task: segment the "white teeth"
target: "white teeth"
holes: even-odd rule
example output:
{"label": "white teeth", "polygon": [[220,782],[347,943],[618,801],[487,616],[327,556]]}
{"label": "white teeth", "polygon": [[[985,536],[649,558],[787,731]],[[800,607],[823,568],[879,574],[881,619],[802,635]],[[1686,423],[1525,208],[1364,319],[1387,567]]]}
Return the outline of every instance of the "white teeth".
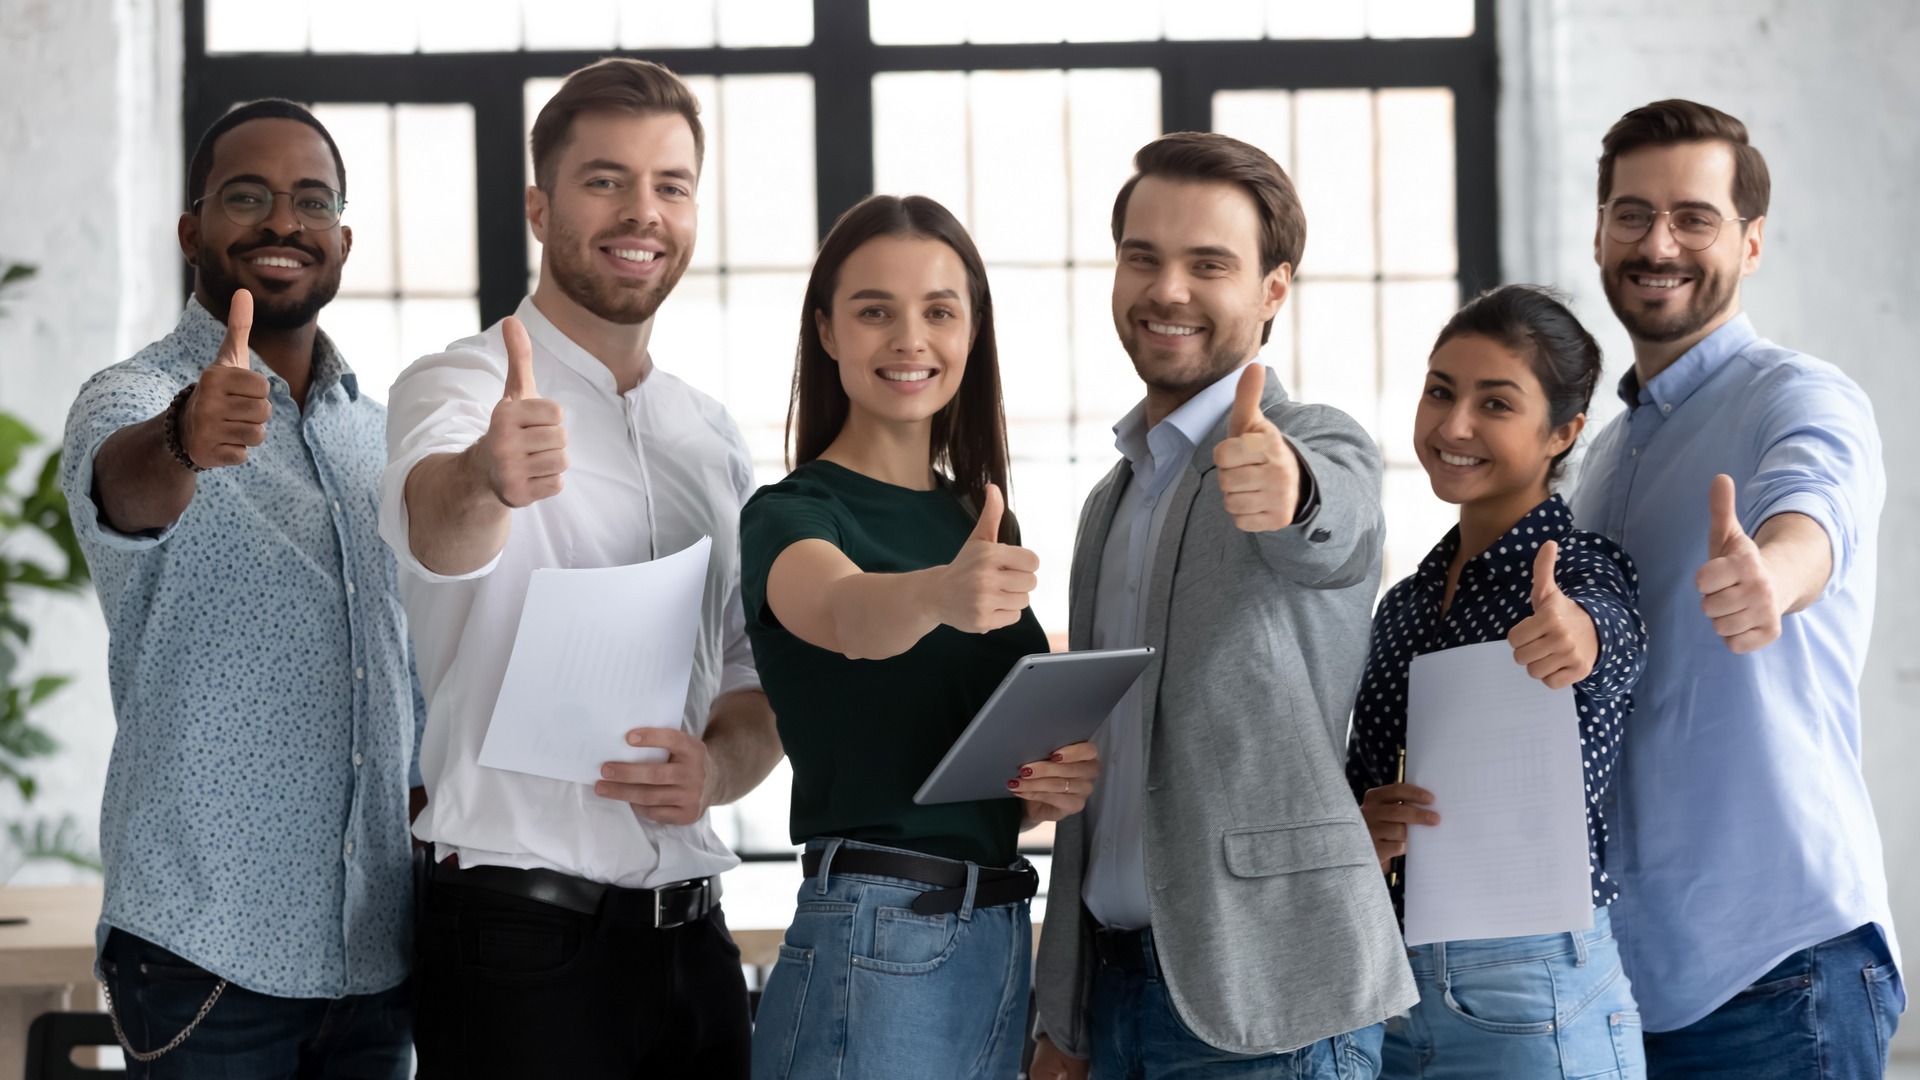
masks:
{"label": "white teeth", "polygon": [[656,252],[636,249],[611,249],[610,253],[616,257],[624,260],[643,263],[653,261],[657,254]]}
{"label": "white teeth", "polygon": [[1683,279],[1676,277],[1665,277],[1657,278],[1644,276],[1637,279],[1643,286],[1659,288],[1674,288],[1679,286]]}
{"label": "white teeth", "polygon": [[275,256],[260,256],[249,260],[255,265],[299,269],[302,264],[291,258]]}
{"label": "white teeth", "polygon": [[1188,336],[1198,332],[1198,327],[1181,326],[1147,321],[1147,327],[1153,332],[1166,335],[1179,336]]}
{"label": "white teeth", "polygon": [[1482,463],[1482,459],[1451,454],[1440,450],[1438,455],[1444,463],[1456,466],[1474,466]]}
{"label": "white teeth", "polygon": [[882,378],[889,381],[904,382],[914,382],[923,381],[931,378],[934,373],[930,368],[911,371],[901,371],[881,370],[879,373]]}

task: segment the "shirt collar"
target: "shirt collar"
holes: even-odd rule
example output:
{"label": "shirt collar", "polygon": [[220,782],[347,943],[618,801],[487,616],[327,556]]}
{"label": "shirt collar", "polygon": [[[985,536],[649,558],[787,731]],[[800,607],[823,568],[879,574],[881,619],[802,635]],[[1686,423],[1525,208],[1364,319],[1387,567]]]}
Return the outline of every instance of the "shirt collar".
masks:
{"label": "shirt collar", "polygon": [[[1553,494],[1532,509],[1485,551],[1474,557],[1469,563],[1483,563],[1494,577],[1503,578],[1516,574],[1529,574],[1540,544],[1548,540],[1561,541],[1573,531],[1572,516],[1560,495]],[[1423,581],[1443,587],[1450,565],[1459,548],[1459,529],[1456,524],[1430,552],[1421,563],[1416,576]]]}
{"label": "shirt collar", "polygon": [[1643,404],[1658,404],[1669,408],[1682,403],[1727,361],[1737,355],[1759,337],[1745,312],[1737,315],[1691,348],[1671,365],[1655,376],[1643,388],[1635,370],[1630,367],[1619,383],[1618,394],[1630,409]]}
{"label": "shirt collar", "polygon": [[[204,365],[200,358],[217,354],[225,339],[226,325],[201,304],[197,296],[189,296],[176,332],[181,335],[185,355],[191,362]],[[318,329],[309,388],[309,400],[314,399],[316,390],[322,394],[337,379],[351,400],[359,400],[358,375],[348,366],[338,348],[324,330]],[[264,364],[252,365],[252,357],[258,355],[250,352],[250,365],[264,369]]]}
{"label": "shirt collar", "polygon": [[1132,463],[1139,464],[1156,450],[1155,458],[1162,457],[1171,449],[1193,450],[1231,409],[1237,389],[1238,378],[1247,364],[1259,362],[1256,356],[1222,376],[1172,412],[1150,430],[1146,427],[1146,405],[1144,398],[1114,426],[1116,448]]}
{"label": "shirt collar", "polygon": [[560,330],[537,307],[530,295],[522,300],[515,313],[527,331],[532,342],[549,353],[590,385],[611,397],[619,397],[617,381],[611,369]]}

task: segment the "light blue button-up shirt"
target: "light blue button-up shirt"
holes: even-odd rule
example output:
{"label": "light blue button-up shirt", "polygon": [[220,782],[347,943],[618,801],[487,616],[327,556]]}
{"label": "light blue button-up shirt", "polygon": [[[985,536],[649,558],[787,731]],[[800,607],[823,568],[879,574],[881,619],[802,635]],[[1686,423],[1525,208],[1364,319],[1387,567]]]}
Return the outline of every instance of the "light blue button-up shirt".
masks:
{"label": "light blue button-up shirt", "polygon": [[131,359],[94,375],[82,388],[65,430],[62,482],[110,631],[109,675],[117,725],[102,812],[101,845],[106,874],[100,940],[111,926],[152,941],[247,989],[283,997],[334,997],[383,991],[402,983],[409,969],[411,892],[407,797],[416,731],[415,694],[393,557],[377,533],[378,487],[385,456],[385,409],[360,394],[355,377],[322,334],[304,412],[256,354],[251,365],[270,379],[272,412],[263,446],[249,450],[247,463],[200,473],[192,502],[172,527],[152,535],[126,535],[109,528],[92,499],[94,454],[115,430],[156,416],[217,355],[226,327],[193,300],[172,332]]}
{"label": "light blue button-up shirt", "polygon": [[[1862,747],[1858,689],[1873,617],[1878,519],[1886,493],[1880,442],[1868,398],[1839,368],[1760,339],[1744,314],[1727,323],[1642,387],[1630,372],[1620,390],[1632,410],[1612,421],[1591,445],[1572,504],[1578,528],[1602,533],[1626,548],[1638,564],[1649,652],[1616,779],[1615,870],[1622,883],[1612,922],[1648,1031],[1666,1031],[1693,1024],[1794,952],[1872,922],[1884,931],[1896,961],[1880,838],[1861,771]],[[1803,513],[1820,524],[1832,543],[1832,574],[1817,604],[1784,618],[1781,638],[1755,654],[1732,654],[1703,613],[1694,575],[1708,558],[1710,483],[1719,472],[1736,480],[1740,523],[1751,534],[1778,513]]]}
{"label": "light blue button-up shirt", "polygon": [[[1204,389],[1149,430],[1143,401],[1114,426],[1115,446],[1130,464],[1131,478],[1119,498],[1098,571],[1091,640],[1095,649],[1128,648],[1143,645],[1149,572],[1165,521],[1168,490],[1189,465],[1196,446],[1232,408],[1241,367]],[[1103,774],[1087,806],[1089,858],[1082,894],[1090,912],[1105,928],[1141,929],[1150,923],[1144,847],[1145,760],[1140,689],[1137,683],[1115,708],[1094,739],[1100,753]]]}

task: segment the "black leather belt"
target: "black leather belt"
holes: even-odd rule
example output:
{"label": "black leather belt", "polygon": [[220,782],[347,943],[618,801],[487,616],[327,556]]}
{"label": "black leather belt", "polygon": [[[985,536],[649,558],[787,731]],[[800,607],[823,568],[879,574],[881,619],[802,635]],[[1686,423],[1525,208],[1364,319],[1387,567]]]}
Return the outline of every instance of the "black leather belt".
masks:
{"label": "black leather belt", "polygon": [[463,868],[450,858],[434,865],[432,874],[436,882],[491,891],[528,899],[584,914],[597,914],[610,896],[620,899],[622,909],[639,913],[642,922],[664,930],[701,919],[717,906],[723,890],[718,875],[651,888],[627,889],[595,882],[546,868],[513,868],[487,865]]}
{"label": "black leather belt", "polygon": [[[916,898],[910,906],[914,912],[925,915],[949,914],[959,911],[965,899],[968,874],[966,862],[913,854],[841,847],[834,855],[830,872],[899,878],[935,887]],[[975,907],[1001,906],[1032,898],[1038,891],[1038,872],[1023,858],[1015,867],[1003,869],[979,867],[974,902]],[[802,857],[803,873],[810,878],[818,874],[822,852],[810,849]]]}
{"label": "black leather belt", "polygon": [[1157,968],[1148,945],[1150,929],[1120,930],[1096,927],[1093,934],[1094,948],[1099,964],[1129,973],[1157,974]]}

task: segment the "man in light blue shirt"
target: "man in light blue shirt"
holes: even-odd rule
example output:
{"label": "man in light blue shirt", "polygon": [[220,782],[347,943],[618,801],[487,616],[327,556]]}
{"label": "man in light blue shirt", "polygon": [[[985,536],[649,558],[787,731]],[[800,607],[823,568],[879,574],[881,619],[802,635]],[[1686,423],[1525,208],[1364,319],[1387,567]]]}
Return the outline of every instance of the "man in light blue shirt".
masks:
{"label": "man in light blue shirt", "polygon": [[1880,442],[1867,396],[1836,367],[1761,339],[1740,307],[1740,281],[1759,267],[1770,181],[1739,120],[1692,101],[1661,101],[1626,114],[1603,140],[1596,256],[1608,299],[1635,343],[1635,365],[1619,389],[1629,408],[1594,440],[1572,503],[1578,525],[1622,543],[1638,562],[1650,650],[1620,764],[1613,871],[1623,890],[1613,922],[1644,1020],[1649,1075],[1656,1077],[1880,1077],[1904,1000],[1878,832],[1863,778],[1858,688],[1872,624],[1878,520],[1886,492]]}
{"label": "man in light blue shirt", "polygon": [[410,1066],[411,879],[407,805],[418,715],[393,557],[377,533],[378,482],[385,463],[385,417],[316,322],[335,293],[352,234],[340,222],[346,172],[331,138],[307,110],[287,101],[240,105],[209,128],[189,170],[189,208],[179,223],[182,254],[195,268],[194,294],[171,334],[87,381],[67,418],[62,481],[110,630],[110,682],[118,727],[101,816],[106,878],[98,963],[132,1077],[399,1078]]}

